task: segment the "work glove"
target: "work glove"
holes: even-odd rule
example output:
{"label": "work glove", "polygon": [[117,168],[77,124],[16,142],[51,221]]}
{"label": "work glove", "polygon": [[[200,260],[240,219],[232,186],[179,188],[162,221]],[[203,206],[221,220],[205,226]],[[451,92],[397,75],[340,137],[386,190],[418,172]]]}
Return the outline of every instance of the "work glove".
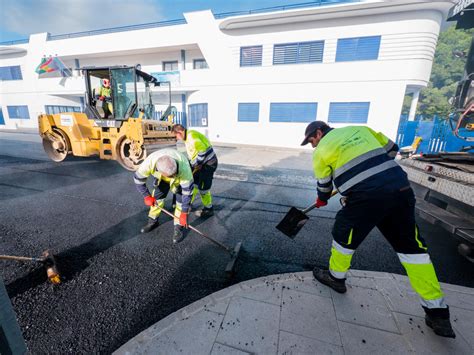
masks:
{"label": "work glove", "polygon": [[315,207],[318,208],[322,207],[327,205],[327,201],[323,201],[318,198],[320,197],[318,197],[315,204]]}
{"label": "work glove", "polygon": [[188,227],[187,219],[188,215],[188,213],[186,212],[181,212],[179,219],[179,221],[180,225],[186,228]]}
{"label": "work glove", "polygon": [[106,100],[105,99],[105,96],[99,96],[99,100],[102,101]]}
{"label": "work glove", "polygon": [[144,198],[144,202],[146,206],[150,206],[151,207],[155,205],[156,203],[156,199],[152,196],[147,196]]}

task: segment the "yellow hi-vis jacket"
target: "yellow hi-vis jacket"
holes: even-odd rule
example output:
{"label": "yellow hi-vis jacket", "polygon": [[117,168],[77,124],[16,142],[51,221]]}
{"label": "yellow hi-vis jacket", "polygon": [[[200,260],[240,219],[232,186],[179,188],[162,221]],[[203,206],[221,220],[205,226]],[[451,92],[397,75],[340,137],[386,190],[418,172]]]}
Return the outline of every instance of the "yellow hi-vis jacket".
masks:
{"label": "yellow hi-vis jacket", "polygon": [[364,126],[349,126],[330,130],[320,141],[313,153],[313,167],[317,183],[318,197],[325,202],[330,196],[334,185],[343,196],[355,191],[395,190],[409,185],[406,175],[397,163],[393,160],[398,150],[398,146],[384,135]]}
{"label": "yellow hi-vis jacket", "polygon": [[[188,212],[190,207],[192,192],[194,187],[193,176],[188,160],[185,155],[174,149],[169,148],[165,148],[150,154],[142,163],[134,175],[134,181],[138,191],[145,197],[151,195],[146,185],[146,181],[149,176],[152,176],[156,178],[158,185],[162,180],[169,183],[172,192],[176,192],[179,187],[181,187],[182,193],[182,211]],[[177,175],[172,178],[163,177],[156,169],[156,164],[159,158],[164,156],[168,156],[176,161],[177,165]]]}
{"label": "yellow hi-vis jacket", "polygon": [[190,161],[192,168],[202,165],[211,160],[217,158],[211,144],[205,135],[197,131],[191,130],[186,130],[184,140],[188,157]]}

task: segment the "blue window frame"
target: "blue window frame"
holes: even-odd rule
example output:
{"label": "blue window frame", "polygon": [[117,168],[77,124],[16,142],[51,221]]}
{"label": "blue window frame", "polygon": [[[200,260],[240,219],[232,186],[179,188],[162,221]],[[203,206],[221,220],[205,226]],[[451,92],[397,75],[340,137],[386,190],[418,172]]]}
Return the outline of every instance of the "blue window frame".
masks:
{"label": "blue window frame", "polygon": [[207,127],[208,125],[208,104],[206,103],[201,103],[197,104],[192,104],[188,106],[188,118],[189,126],[194,127]]}
{"label": "blue window frame", "polygon": [[19,106],[7,106],[7,108],[8,114],[10,119],[30,119],[28,107],[29,106],[23,105]]}
{"label": "blue window frame", "polygon": [[7,66],[5,67],[0,67],[0,80],[6,81],[13,80],[22,80],[22,76],[21,67],[19,66]]}
{"label": "blue window frame", "polygon": [[370,102],[332,102],[330,104],[328,120],[329,123],[367,123],[370,106]]}
{"label": "blue window frame", "polygon": [[262,47],[261,45],[259,46],[253,46],[241,47],[240,50],[240,65],[241,67],[252,66],[261,66],[262,64]]}
{"label": "blue window frame", "polygon": [[54,114],[68,112],[82,112],[81,109],[81,107],[77,106],[68,106],[50,105],[45,105],[45,112],[48,114]]}
{"label": "blue window frame", "polygon": [[259,103],[239,103],[238,106],[238,121],[241,122],[258,122],[259,118]]}
{"label": "blue window frame", "polygon": [[3,111],[1,107],[0,108],[0,125],[5,125],[4,117],[3,115]]}
{"label": "blue window frame", "polygon": [[270,122],[311,122],[316,120],[317,114],[317,103],[311,103],[270,103]]}
{"label": "blue window frame", "polygon": [[305,42],[281,44],[275,44],[273,54],[273,65],[289,64],[308,63],[321,63],[323,59],[324,45],[324,41],[314,41],[310,42]]}
{"label": "blue window frame", "polygon": [[368,37],[346,38],[338,40],[337,47],[336,58],[336,62],[351,61],[370,60],[374,60],[378,59],[379,52],[381,39],[381,36],[370,36]]}

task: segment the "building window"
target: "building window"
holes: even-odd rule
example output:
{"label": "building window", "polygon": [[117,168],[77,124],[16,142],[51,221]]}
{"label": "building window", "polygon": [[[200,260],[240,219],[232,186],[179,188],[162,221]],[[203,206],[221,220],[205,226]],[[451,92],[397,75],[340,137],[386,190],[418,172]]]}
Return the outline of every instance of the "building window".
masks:
{"label": "building window", "polygon": [[258,122],[259,118],[259,103],[239,103],[238,106],[238,121],[241,122]]}
{"label": "building window", "polygon": [[177,71],[178,69],[178,61],[164,61],[166,62],[162,62],[163,71]]}
{"label": "building window", "polygon": [[240,65],[241,67],[250,66],[261,66],[262,64],[262,46],[249,46],[247,47],[241,47],[240,50]]}
{"label": "building window", "polygon": [[29,113],[28,106],[24,105],[25,106],[7,106],[7,108],[8,114],[10,119],[28,119],[30,118]]}
{"label": "building window", "polygon": [[316,120],[317,114],[317,103],[270,103],[270,122],[311,122]]}
{"label": "building window", "polygon": [[194,59],[193,62],[193,69],[207,69],[208,67],[208,65],[205,59]]}
{"label": "building window", "polygon": [[54,114],[68,112],[81,112],[81,107],[77,106],[69,106],[49,105],[45,105],[45,110],[46,114]]}
{"label": "building window", "polygon": [[188,116],[189,120],[188,122],[190,127],[207,127],[208,125],[208,104],[206,103],[201,103],[199,104],[193,104],[188,106]]}
{"label": "building window", "polygon": [[370,60],[374,60],[378,59],[379,50],[380,48],[381,36],[371,36],[369,37],[347,38],[338,40],[337,47],[336,58],[336,62],[351,61]]}
{"label": "building window", "polygon": [[8,66],[6,67],[0,67],[0,80],[6,81],[15,80],[22,80],[21,66]]}
{"label": "building window", "polygon": [[3,115],[3,111],[1,107],[0,108],[0,125],[5,125],[4,117]]}
{"label": "building window", "polygon": [[333,123],[367,123],[370,105],[370,102],[334,102],[330,104],[328,122]]}
{"label": "building window", "polygon": [[324,41],[313,41],[311,42],[290,43],[284,44],[278,44],[274,45],[273,61],[273,65],[287,64],[310,63],[321,63],[323,58],[324,45]]}

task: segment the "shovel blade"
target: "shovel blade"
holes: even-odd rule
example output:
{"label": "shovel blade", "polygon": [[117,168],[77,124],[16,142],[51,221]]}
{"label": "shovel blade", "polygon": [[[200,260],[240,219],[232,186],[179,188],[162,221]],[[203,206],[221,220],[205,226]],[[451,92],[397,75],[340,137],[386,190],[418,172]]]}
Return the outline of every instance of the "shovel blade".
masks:
{"label": "shovel blade", "polygon": [[309,218],[307,215],[300,210],[292,206],[289,211],[276,227],[279,230],[287,236],[293,240],[297,234],[301,229]]}

